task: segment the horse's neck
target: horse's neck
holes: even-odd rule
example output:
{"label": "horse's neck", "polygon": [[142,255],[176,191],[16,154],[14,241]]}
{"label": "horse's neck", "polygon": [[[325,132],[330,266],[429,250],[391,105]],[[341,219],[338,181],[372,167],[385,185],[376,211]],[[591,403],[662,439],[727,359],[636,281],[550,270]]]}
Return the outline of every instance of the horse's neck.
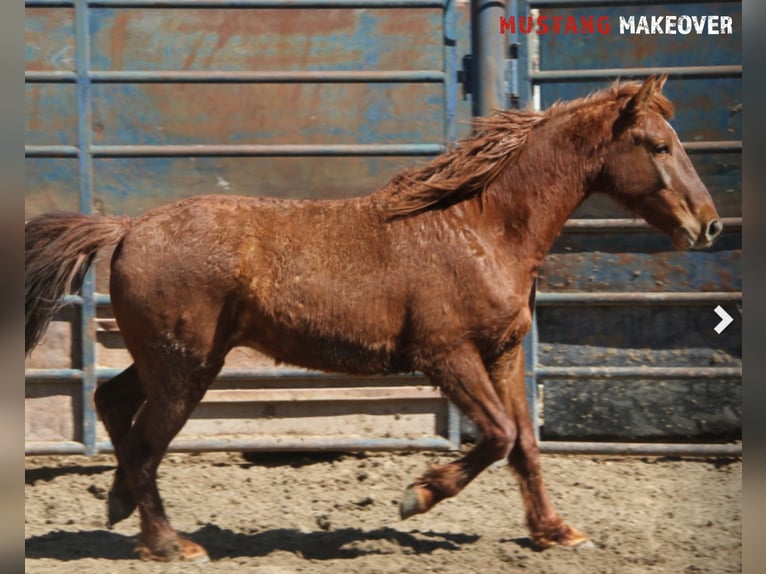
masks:
{"label": "horse's neck", "polygon": [[539,266],[568,219],[590,191],[590,182],[598,170],[596,153],[585,153],[572,145],[557,143],[547,145],[544,136],[529,139],[527,147],[499,178],[488,188],[485,200],[494,204],[494,224],[503,226],[506,245],[532,262],[534,267]]}

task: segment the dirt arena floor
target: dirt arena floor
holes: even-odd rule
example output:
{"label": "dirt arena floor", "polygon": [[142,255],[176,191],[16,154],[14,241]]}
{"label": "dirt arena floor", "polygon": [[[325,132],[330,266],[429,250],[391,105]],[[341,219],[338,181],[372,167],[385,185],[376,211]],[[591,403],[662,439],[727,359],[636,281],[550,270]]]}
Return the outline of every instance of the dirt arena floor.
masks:
{"label": "dirt arena floor", "polygon": [[698,573],[723,574],[741,572],[741,460],[570,456],[543,456],[543,468],[554,503],[567,521],[591,535],[593,544],[575,549],[555,548],[540,552],[532,548],[526,536],[518,491],[511,473],[501,465],[489,469],[456,498],[443,502],[427,514],[400,521],[397,508],[404,487],[430,463],[449,460],[447,453],[382,453],[333,455],[216,453],[168,455],[160,469],[160,486],[173,526],[207,548],[212,561],[203,565],[149,563],[137,560],[134,550],[139,521],[134,515],[110,531],[105,525],[105,496],[111,482],[112,456],[27,457],[26,462],[26,573],[67,573],[180,572],[281,574],[476,573],[485,574],[519,572],[547,574]]}

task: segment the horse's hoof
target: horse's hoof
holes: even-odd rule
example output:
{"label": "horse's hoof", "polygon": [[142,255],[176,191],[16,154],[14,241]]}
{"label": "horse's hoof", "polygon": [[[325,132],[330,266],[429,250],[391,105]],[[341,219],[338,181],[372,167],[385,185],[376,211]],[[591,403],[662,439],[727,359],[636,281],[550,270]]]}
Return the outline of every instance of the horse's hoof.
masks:
{"label": "horse's hoof", "polygon": [[196,563],[206,563],[210,560],[206,550],[201,546],[189,540],[180,537],[169,544],[153,550],[143,543],[139,543],[137,549],[142,560],[163,562],[180,561]]}
{"label": "horse's hoof", "polygon": [[131,499],[128,503],[124,500],[125,497],[121,496],[114,491],[110,491],[108,495],[107,508],[107,526],[110,528],[119,522],[128,517],[132,514],[136,507],[136,504],[132,501],[132,496],[128,495]]}
{"label": "horse's hoof", "polygon": [[573,528],[569,527],[566,535],[558,544],[562,546],[571,548],[589,544],[593,545],[588,536],[585,534]]}
{"label": "horse's hoof", "polygon": [[406,519],[414,515],[424,513],[429,510],[432,505],[430,491],[426,488],[415,485],[410,485],[406,490],[402,501],[400,504],[400,516],[402,520]]}
{"label": "horse's hoof", "polygon": [[581,546],[585,547],[594,546],[587,535],[569,526],[565,526],[564,528],[559,530],[550,536],[544,535],[537,536],[533,538],[534,543],[541,549],[545,549],[555,546],[559,546],[571,548]]}

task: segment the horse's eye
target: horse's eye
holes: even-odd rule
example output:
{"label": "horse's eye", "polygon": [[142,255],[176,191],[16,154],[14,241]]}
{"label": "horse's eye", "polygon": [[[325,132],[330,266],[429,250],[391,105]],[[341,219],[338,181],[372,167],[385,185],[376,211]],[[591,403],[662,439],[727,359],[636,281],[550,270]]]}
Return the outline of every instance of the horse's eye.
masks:
{"label": "horse's eye", "polygon": [[668,154],[669,152],[669,147],[665,144],[660,144],[656,146],[655,147],[654,152],[657,154]]}

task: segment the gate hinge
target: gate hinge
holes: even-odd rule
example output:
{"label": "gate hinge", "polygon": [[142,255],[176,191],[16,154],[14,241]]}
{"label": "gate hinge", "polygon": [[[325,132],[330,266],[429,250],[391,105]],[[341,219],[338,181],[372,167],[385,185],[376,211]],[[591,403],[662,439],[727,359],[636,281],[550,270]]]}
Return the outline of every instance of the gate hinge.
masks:
{"label": "gate hinge", "polygon": [[474,94],[473,85],[473,76],[471,72],[472,68],[472,54],[465,54],[462,59],[462,69],[458,70],[457,77],[458,82],[462,85],[463,93],[463,100],[465,101],[468,95]]}

